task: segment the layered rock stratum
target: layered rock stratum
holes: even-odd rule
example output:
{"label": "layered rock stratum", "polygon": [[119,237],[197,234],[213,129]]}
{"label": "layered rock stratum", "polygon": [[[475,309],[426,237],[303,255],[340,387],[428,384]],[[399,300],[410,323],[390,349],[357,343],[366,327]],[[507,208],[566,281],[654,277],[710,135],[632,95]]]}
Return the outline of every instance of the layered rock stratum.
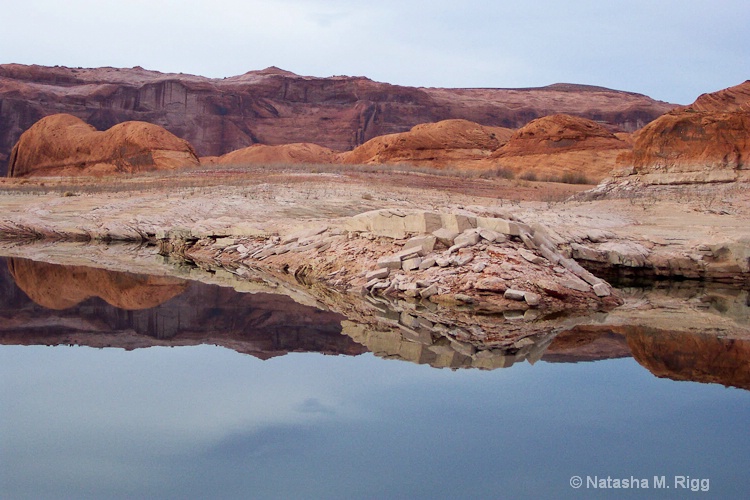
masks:
{"label": "layered rock stratum", "polygon": [[123,122],[101,132],[73,115],[56,114],[41,119],[21,135],[10,156],[8,176],[19,177],[34,175],[61,175],[100,174],[118,172],[132,173],[153,170],[165,170],[200,164],[191,145],[159,126],[143,122]]}
{"label": "layered rock stratum", "polygon": [[525,89],[450,89],[405,87],[373,81],[364,77],[335,76],[324,78],[301,76],[274,67],[224,79],[215,79],[183,74],[167,74],[140,68],[97,68],[91,69],[0,64],[0,175],[4,173],[11,149],[25,130],[47,115],[62,113],[74,115],[102,131],[124,121],[144,121],[161,126],[192,144],[200,156],[217,156],[258,143],[272,145],[299,143],[313,143],[338,151],[347,151],[377,136],[408,131],[415,125],[455,118],[465,119],[487,126],[519,128],[535,118],[557,113],[565,113],[592,119],[615,131],[634,131],[675,106],[639,94],[583,85],[561,84]]}

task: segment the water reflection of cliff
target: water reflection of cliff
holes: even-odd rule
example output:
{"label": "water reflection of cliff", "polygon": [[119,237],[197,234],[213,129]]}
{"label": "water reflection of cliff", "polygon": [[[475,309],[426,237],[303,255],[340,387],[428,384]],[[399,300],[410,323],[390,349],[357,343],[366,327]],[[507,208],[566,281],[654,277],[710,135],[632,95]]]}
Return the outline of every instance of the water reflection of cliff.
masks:
{"label": "water reflection of cliff", "polygon": [[[370,303],[369,320],[352,321],[341,315],[298,304],[287,296],[268,293],[239,293],[230,288],[172,278],[114,272],[84,267],[71,267],[13,258],[0,268],[0,344],[70,344],[131,349],[159,345],[178,346],[182,345],[215,344],[264,359],[290,352],[314,352],[354,355],[369,351],[383,358],[395,358],[436,367],[496,369],[524,361],[573,362],[632,357],[658,377],[721,384],[750,390],[750,341],[746,338],[729,338],[675,325],[653,326],[660,320],[657,313],[641,317],[638,321],[541,329],[533,318],[476,316],[474,325],[450,323],[437,309],[419,308],[412,304]],[[679,300],[693,301],[710,313],[730,315],[735,325],[748,323],[748,295],[746,291],[712,292],[683,296],[688,292],[678,289]],[[514,330],[509,342],[502,346],[483,344],[478,338],[484,328],[510,328]],[[518,335],[526,320],[530,335]]]}
{"label": "water reflection of cliff", "polygon": [[164,345],[173,346],[207,344],[216,344],[265,359],[290,352],[316,352],[354,355],[366,352],[365,348],[340,332],[343,316],[298,304],[288,297],[271,294],[240,294],[231,289],[173,278],[123,273],[79,266],[64,266],[10,257],[7,267],[0,265],[0,342],[7,344],[75,344],[96,347],[121,347],[127,349]]}
{"label": "water reflection of cliff", "polygon": [[610,352],[614,358],[630,356],[656,376],[673,380],[720,384],[750,390],[750,341],[742,339],[729,339],[706,333],[664,330],[657,328],[636,325],[616,326],[593,326],[589,325],[575,328],[560,335],[553,341],[543,359],[553,362],[566,362],[586,360],[605,359]]}

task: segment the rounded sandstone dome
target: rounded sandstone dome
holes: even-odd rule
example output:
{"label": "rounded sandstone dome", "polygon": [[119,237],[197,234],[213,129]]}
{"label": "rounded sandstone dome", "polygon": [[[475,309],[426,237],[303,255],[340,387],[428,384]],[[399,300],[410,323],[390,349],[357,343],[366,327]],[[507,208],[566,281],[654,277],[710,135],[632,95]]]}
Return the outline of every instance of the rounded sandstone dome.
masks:
{"label": "rounded sandstone dome", "polygon": [[118,124],[105,131],[99,131],[79,118],[66,114],[55,114],[41,119],[23,133],[11,152],[8,176],[13,177],[48,175],[84,175],[119,172],[133,172],[169,169],[199,165],[198,159],[191,145],[159,126],[150,123],[133,121]]}

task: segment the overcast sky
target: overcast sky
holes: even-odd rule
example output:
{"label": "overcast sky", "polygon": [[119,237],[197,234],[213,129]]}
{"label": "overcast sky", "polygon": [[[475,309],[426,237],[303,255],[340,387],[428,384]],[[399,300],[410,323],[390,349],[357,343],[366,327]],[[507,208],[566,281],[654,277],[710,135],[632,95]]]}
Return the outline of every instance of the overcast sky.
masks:
{"label": "overcast sky", "polygon": [[181,72],[212,77],[232,76],[271,65],[309,76],[354,75],[401,85],[447,87],[518,87],[541,86],[559,82],[584,83],[643,93],[654,98],[684,104],[692,102],[699,94],[735,85],[750,78],[750,3],[746,0],[461,0],[274,0],[268,1],[246,0],[0,0],[0,62],[91,67],[105,66],[126,67],[139,66],[165,72]]}

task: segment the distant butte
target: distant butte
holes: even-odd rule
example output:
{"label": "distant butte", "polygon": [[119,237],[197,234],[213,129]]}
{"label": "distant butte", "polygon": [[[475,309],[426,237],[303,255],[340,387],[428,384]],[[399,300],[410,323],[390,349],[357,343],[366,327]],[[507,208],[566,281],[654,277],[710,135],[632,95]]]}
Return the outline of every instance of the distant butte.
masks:
{"label": "distant butte", "polygon": [[377,136],[408,131],[416,125],[450,119],[464,119],[489,127],[518,128],[539,117],[562,113],[593,120],[612,132],[633,132],[676,106],[638,94],[585,85],[559,84],[529,89],[458,89],[406,87],[377,82],[364,77],[335,76],[324,78],[302,76],[274,67],[222,79],[214,79],[184,74],[166,74],[137,67],[127,69],[106,67],[93,69],[0,64],[0,175],[5,175],[11,150],[23,132],[45,116],[62,113],[76,116],[101,131],[126,121],[142,121],[160,126],[193,145],[199,156],[218,156],[256,144],[277,145],[297,143],[312,143],[338,151],[349,151]]}

